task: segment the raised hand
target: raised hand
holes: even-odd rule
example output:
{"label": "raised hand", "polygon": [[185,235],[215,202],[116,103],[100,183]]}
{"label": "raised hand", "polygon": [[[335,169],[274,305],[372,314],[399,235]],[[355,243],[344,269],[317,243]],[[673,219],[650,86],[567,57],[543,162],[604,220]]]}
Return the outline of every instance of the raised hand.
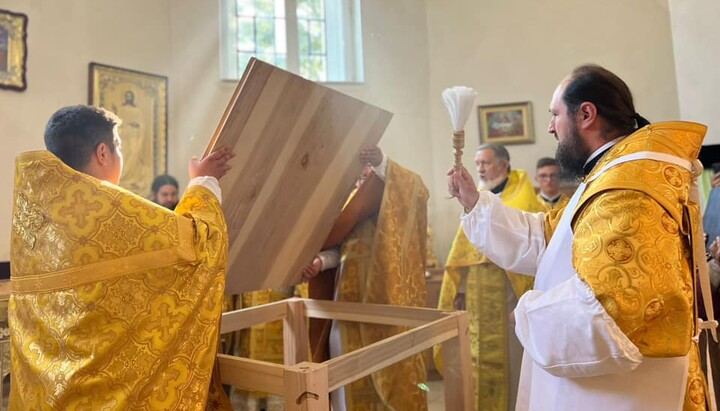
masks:
{"label": "raised hand", "polygon": [[364,164],[369,164],[375,167],[380,166],[382,162],[384,156],[381,150],[377,145],[373,147],[367,148],[362,149],[359,156],[360,161]]}
{"label": "raised hand", "polygon": [[201,160],[194,156],[191,160],[189,166],[189,177],[192,178],[203,176],[211,176],[219,179],[226,174],[231,167],[227,162],[235,156],[235,154],[229,146],[223,146]]}
{"label": "raised hand", "polygon": [[311,264],[309,264],[302,268],[301,275],[303,282],[306,282],[317,276],[322,269],[322,260],[316,256]]}
{"label": "raised hand", "polygon": [[717,261],[715,262],[720,262],[720,237],[716,237],[714,241],[712,243],[709,249],[709,254]]}
{"label": "raised hand", "polygon": [[720,172],[713,174],[711,181],[711,187],[714,188],[720,187]]}
{"label": "raised hand", "polygon": [[474,208],[479,196],[474,180],[468,171],[464,167],[458,170],[453,168],[448,171],[448,190],[451,196],[458,199],[461,204],[467,210]]}

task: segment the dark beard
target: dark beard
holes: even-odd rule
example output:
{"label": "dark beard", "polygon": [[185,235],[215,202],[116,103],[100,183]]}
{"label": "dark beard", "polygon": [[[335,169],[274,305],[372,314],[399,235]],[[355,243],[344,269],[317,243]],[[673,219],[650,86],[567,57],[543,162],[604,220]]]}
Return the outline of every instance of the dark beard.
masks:
{"label": "dark beard", "polygon": [[580,136],[576,124],[571,124],[568,137],[565,144],[559,142],[556,153],[556,159],[560,168],[560,177],[565,180],[577,180],[582,179],[585,175],[584,167],[585,163],[591,154],[587,146]]}

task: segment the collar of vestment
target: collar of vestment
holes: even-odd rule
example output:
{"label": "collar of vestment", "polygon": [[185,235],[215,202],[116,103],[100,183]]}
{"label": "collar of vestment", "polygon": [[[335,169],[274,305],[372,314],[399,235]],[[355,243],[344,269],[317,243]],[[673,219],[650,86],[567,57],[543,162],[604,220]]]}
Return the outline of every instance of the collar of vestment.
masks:
{"label": "collar of vestment", "polygon": [[493,194],[499,194],[503,192],[508,183],[509,177],[506,177],[502,182],[495,187],[490,190]]}
{"label": "collar of vestment", "polygon": [[606,153],[614,146],[626,136],[621,136],[606,143],[602,146],[593,152],[588,159],[583,167],[583,174],[588,175],[604,155]]}
{"label": "collar of vestment", "polygon": [[544,195],[545,194],[541,192],[540,195],[544,201],[549,203],[554,204],[558,202],[562,194],[563,193],[559,193],[552,197],[551,197]]}

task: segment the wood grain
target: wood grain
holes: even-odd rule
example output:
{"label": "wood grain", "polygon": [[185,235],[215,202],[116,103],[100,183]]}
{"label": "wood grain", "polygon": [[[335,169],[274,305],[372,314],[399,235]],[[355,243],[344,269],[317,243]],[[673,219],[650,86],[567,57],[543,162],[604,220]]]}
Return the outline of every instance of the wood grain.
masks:
{"label": "wood grain", "polygon": [[232,160],[232,169],[220,182],[223,195],[223,205],[230,237],[226,292],[233,293],[298,284],[300,270],[319,251],[363,166],[358,159],[360,149],[377,145],[393,114],[260,61],[252,58],[206,150],[206,155],[225,144],[234,147],[237,157]]}

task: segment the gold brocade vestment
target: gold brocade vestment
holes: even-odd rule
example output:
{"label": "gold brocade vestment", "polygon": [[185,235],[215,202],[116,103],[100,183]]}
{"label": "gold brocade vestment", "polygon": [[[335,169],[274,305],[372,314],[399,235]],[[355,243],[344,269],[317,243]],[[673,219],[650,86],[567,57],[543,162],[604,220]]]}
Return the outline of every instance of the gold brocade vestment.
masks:
{"label": "gold brocade vestment", "polygon": [[223,299],[228,238],[223,214],[217,198],[204,187],[190,186],[174,213],[120,188],[71,169],[48,151],[21,154],[16,161],[15,187],[11,241],[12,291],[9,310],[12,348],[12,387],[10,401],[10,410],[198,410],[209,409],[229,409],[229,401],[211,380],[218,344],[219,325]]}
{"label": "gold brocade vestment", "polygon": [[537,195],[537,199],[540,204],[543,205],[544,209],[543,211],[549,211],[555,209],[561,209],[566,207],[570,199],[565,193],[561,193],[559,199],[554,203],[549,202],[545,200],[542,195],[538,193]]}
{"label": "gold brocade vestment", "polygon": [[[690,340],[696,330],[694,316],[694,276],[691,269],[693,230],[701,229],[699,205],[689,201],[690,172],[674,164],[645,160],[627,162],[608,169],[587,187],[578,204],[573,223],[573,264],[580,278],[590,286],[596,297],[621,329],[645,357],[673,357],[691,354],[683,411],[705,410],[704,378],[700,369],[698,347]],[[639,152],[649,151],[668,154],[690,161],[696,158],[701,147],[705,127],[693,123],[665,122],[646,126],[616,144],[595,166],[590,176],[617,158]],[[564,210],[553,210],[546,218],[546,239],[551,236]]]}
{"label": "gold brocade vestment", "polygon": [[[427,229],[427,208],[428,192],[419,176],[388,160],[384,190],[379,214],[359,223],[342,245],[337,288],[337,300],[341,301],[423,307],[426,300],[425,277],[425,253]],[[426,393],[417,385],[426,381],[425,365],[421,355],[416,355],[345,386],[346,410],[351,411],[370,411],[381,410],[414,411],[427,409]],[[405,327],[337,321],[343,354],[405,331]]]}
{"label": "gold brocade vestment", "polygon": [[[460,284],[462,271],[467,273],[466,308],[470,316],[471,351],[475,396],[475,409],[489,411],[506,411],[514,400],[509,397],[516,389],[511,389],[510,350],[510,339],[515,335],[508,335],[508,312],[515,307],[507,307],[506,282],[510,284],[516,299],[533,287],[533,277],[505,271],[496,265],[480,252],[469,242],[460,226],[455,237],[446,264],[438,306],[439,310],[454,310],[453,302]],[[534,189],[525,170],[512,170],[509,175],[507,185],[499,196],[505,205],[521,210],[532,212],[543,212],[544,208],[538,201]],[[435,347],[435,361],[442,372],[443,366],[440,347]],[[513,359],[513,363],[518,362],[512,375],[519,374],[519,358]]]}

